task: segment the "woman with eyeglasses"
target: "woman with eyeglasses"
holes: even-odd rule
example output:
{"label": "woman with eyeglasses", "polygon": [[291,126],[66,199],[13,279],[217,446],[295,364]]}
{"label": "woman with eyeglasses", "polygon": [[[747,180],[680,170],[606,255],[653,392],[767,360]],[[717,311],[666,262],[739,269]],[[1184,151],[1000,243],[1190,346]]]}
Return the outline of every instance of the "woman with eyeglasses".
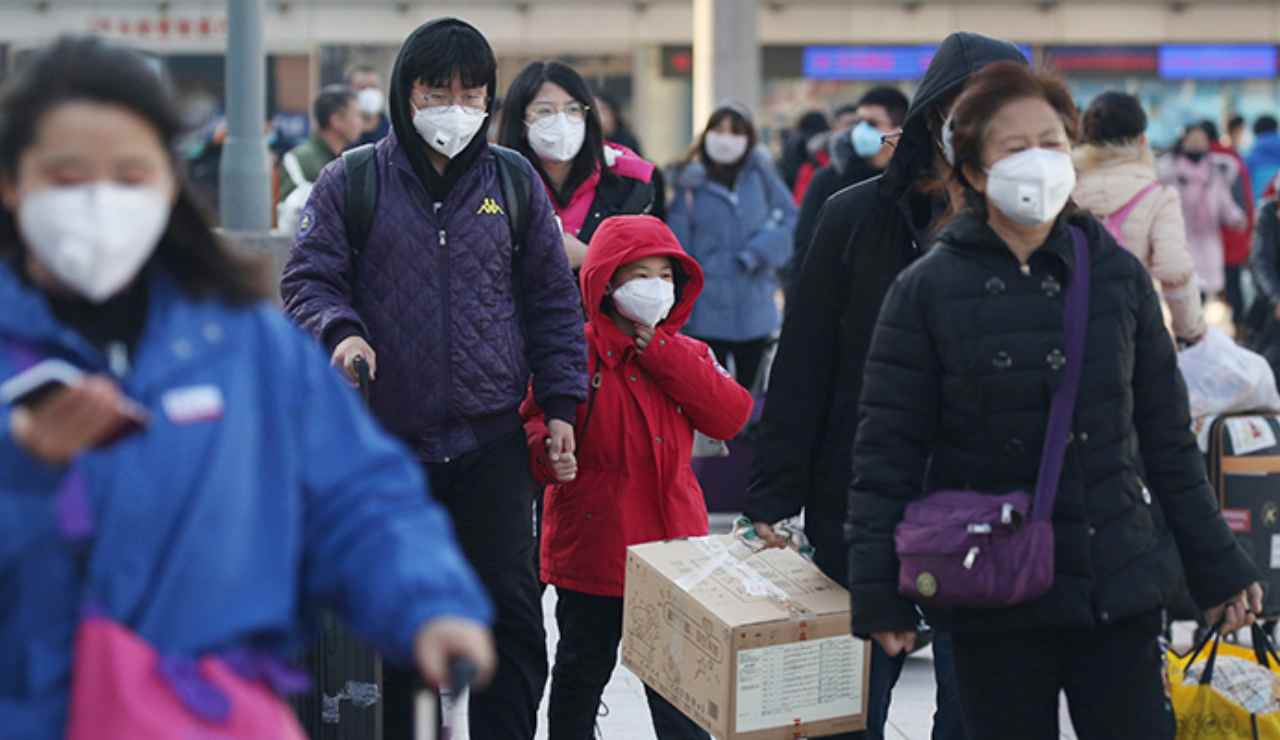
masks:
{"label": "woman with eyeglasses", "polygon": [[602,221],[610,216],[648,214],[655,210],[654,166],[626,147],[605,141],[599,113],[592,107],[594,98],[586,82],[575,70],[559,62],[535,62],[527,65],[508,90],[499,144],[522,152],[538,171],[562,225],[565,251],[574,270],[582,265],[590,239]]}

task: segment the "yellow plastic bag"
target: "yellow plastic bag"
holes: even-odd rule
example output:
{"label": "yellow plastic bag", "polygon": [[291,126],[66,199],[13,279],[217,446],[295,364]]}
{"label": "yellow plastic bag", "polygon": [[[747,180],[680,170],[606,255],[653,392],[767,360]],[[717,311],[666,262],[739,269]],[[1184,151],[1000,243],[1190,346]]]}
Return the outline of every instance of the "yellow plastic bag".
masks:
{"label": "yellow plastic bag", "polygon": [[1177,723],[1177,740],[1257,740],[1280,739],[1280,659],[1264,630],[1256,624],[1253,628],[1253,648],[1222,643],[1220,634],[1214,629],[1189,654],[1183,655],[1168,651],[1167,679]]}

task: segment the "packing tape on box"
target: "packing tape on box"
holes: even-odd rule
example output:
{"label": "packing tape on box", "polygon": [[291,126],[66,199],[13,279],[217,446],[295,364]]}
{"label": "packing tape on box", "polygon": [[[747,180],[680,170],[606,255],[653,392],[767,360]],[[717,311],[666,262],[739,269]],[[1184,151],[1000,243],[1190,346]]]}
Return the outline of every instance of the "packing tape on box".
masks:
{"label": "packing tape on box", "polygon": [[676,586],[689,593],[702,582],[720,573],[734,580],[747,596],[768,599],[790,613],[793,619],[798,620],[811,616],[810,611],[794,603],[785,591],[759,572],[749,566],[746,562],[764,550],[754,550],[751,546],[736,538],[728,547],[720,538],[714,537],[692,538],[688,541],[708,556],[708,561],[702,567],[675,580]]}

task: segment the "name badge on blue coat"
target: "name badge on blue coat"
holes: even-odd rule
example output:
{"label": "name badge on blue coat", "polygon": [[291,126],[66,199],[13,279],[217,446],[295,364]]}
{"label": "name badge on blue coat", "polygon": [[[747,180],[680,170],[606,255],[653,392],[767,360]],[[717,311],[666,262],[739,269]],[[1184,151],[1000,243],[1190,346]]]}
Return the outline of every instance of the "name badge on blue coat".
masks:
{"label": "name badge on blue coat", "polygon": [[200,385],[171,390],[162,396],[162,406],[165,414],[172,423],[180,425],[217,420],[222,417],[224,406],[223,397],[219,387],[212,385]]}

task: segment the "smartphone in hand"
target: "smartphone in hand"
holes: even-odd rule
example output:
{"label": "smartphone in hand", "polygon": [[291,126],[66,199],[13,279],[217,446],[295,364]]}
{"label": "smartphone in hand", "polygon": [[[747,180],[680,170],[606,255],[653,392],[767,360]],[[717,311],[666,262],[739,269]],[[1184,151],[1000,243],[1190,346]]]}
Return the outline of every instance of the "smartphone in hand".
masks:
{"label": "smartphone in hand", "polygon": [[[86,372],[60,359],[47,359],[0,384],[0,403],[34,410],[60,393],[75,387],[85,380]],[[146,409],[129,399],[123,397],[115,410],[116,422],[91,446],[96,449],[106,447],[145,428],[148,420]]]}

